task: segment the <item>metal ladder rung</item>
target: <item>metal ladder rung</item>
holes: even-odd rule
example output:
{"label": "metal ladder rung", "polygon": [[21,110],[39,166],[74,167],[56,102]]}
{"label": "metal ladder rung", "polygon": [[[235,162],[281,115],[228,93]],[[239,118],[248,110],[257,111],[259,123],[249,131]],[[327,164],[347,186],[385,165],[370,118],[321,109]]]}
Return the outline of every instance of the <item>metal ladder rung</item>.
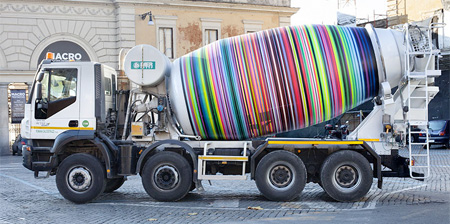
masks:
{"label": "metal ladder rung", "polygon": [[427,121],[419,120],[410,120],[409,123],[411,125],[427,125]]}
{"label": "metal ladder rung", "polygon": [[427,168],[430,166],[410,166],[410,168]]}
{"label": "metal ladder rung", "polygon": [[205,156],[198,156],[199,159],[206,161],[237,161],[244,162],[248,161],[248,157],[246,156],[230,156],[212,155],[207,155]]}
{"label": "metal ladder rung", "polygon": [[409,52],[410,55],[432,55],[432,52],[430,51],[417,51],[413,52]]}
{"label": "metal ladder rung", "polygon": [[416,143],[415,144],[414,142],[409,144],[413,145],[426,145],[428,143]]}
{"label": "metal ladder rung", "polygon": [[413,154],[410,156],[415,157],[421,157],[428,156],[428,154]]}
{"label": "metal ladder rung", "polygon": [[410,97],[410,99],[427,99],[429,98],[425,96],[423,97]]}
{"label": "metal ladder rung", "polygon": [[412,131],[408,133],[414,134],[427,133],[424,131]]}

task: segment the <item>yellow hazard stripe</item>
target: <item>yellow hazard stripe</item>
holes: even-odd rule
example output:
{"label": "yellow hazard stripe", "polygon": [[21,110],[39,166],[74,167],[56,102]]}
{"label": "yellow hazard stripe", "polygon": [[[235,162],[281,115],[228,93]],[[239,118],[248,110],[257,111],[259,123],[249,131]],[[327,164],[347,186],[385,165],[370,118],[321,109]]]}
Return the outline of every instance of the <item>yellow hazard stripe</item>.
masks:
{"label": "yellow hazard stripe", "polygon": [[321,144],[332,145],[360,145],[364,143],[363,141],[268,141],[269,146],[270,145],[273,144],[292,145],[303,145],[310,144],[317,145]]}
{"label": "yellow hazard stripe", "polygon": [[247,157],[231,156],[198,156],[199,159],[204,160],[225,161],[248,161],[248,159]]}
{"label": "yellow hazard stripe", "polygon": [[360,139],[358,140],[369,142],[377,142],[381,140],[379,139]]}
{"label": "yellow hazard stripe", "polygon": [[92,127],[52,127],[44,126],[46,127],[40,126],[31,126],[31,129],[51,129],[68,130],[94,130],[94,128]]}

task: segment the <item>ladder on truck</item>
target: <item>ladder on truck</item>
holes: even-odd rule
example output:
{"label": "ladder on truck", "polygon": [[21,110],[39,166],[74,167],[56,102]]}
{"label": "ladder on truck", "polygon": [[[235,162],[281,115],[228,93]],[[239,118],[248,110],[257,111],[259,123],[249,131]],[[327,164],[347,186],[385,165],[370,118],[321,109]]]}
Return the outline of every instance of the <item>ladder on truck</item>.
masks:
{"label": "ladder on truck", "polygon": [[[249,142],[242,141],[244,142],[237,142],[242,144],[243,152],[241,156],[216,155],[209,155],[208,150],[209,146],[215,147],[213,142],[205,142],[203,149],[203,155],[198,155],[198,179],[201,180],[247,180],[246,171],[246,164],[248,161],[248,157],[247,153]],[[218,162],[223,164],[227,164],[229,162],[233,162],[242,163],[242,175],[215,175],[207,174],[207,162]]]}
{"label": "ladder on truck", "polygon": [[[428,105],[430,100],[429,91],[429,78],[437,77],[441,75],[441,70],[434,70],[434,59],[438,56],[439,50],[433,48],[431,34],[433,29],[440,28],[441,24],[432,23],[428,27],[424,27],[406,24],[405,27],[405,38],[406,44],[405,61],[406,77],[408,82],[407,89],[409,98],[407,101],[408,111],[407,115],[408,131],[409,165],[410,177],[414,179],[423,179],[430,177],[430,153],[428,127]],[[412,72],[410,61],[416,57],[422,57],[427,61],[424,68],[416,68]],[[426,137],[424,142],[413,141],[412,134]],[[420,131],[414,130],[413,126],[421,127]]]}

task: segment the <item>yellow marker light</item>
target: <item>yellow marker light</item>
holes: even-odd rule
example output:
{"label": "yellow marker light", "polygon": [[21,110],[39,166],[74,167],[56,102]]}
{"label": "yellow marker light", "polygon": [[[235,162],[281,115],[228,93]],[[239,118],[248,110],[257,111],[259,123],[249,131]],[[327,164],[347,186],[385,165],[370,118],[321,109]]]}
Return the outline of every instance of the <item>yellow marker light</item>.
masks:
{"label": "yellow marker light", "polygon": [[110,169],[107,169],[107,172],[110,173]]}
{"label": "yellow marker light", "polygon": [[54,54],[51,52],[47,52],[46,57],[46,59],[54,59]]}

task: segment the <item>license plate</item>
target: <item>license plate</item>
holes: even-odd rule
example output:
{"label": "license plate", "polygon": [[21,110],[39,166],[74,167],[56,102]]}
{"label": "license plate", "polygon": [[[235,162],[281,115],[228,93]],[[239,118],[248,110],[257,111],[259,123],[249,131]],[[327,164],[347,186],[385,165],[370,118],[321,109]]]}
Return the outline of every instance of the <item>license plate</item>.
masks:
{"label": "license plate", "polygon": [[436,141],[434,140],[429,140],[429,143],[434,143]]}

